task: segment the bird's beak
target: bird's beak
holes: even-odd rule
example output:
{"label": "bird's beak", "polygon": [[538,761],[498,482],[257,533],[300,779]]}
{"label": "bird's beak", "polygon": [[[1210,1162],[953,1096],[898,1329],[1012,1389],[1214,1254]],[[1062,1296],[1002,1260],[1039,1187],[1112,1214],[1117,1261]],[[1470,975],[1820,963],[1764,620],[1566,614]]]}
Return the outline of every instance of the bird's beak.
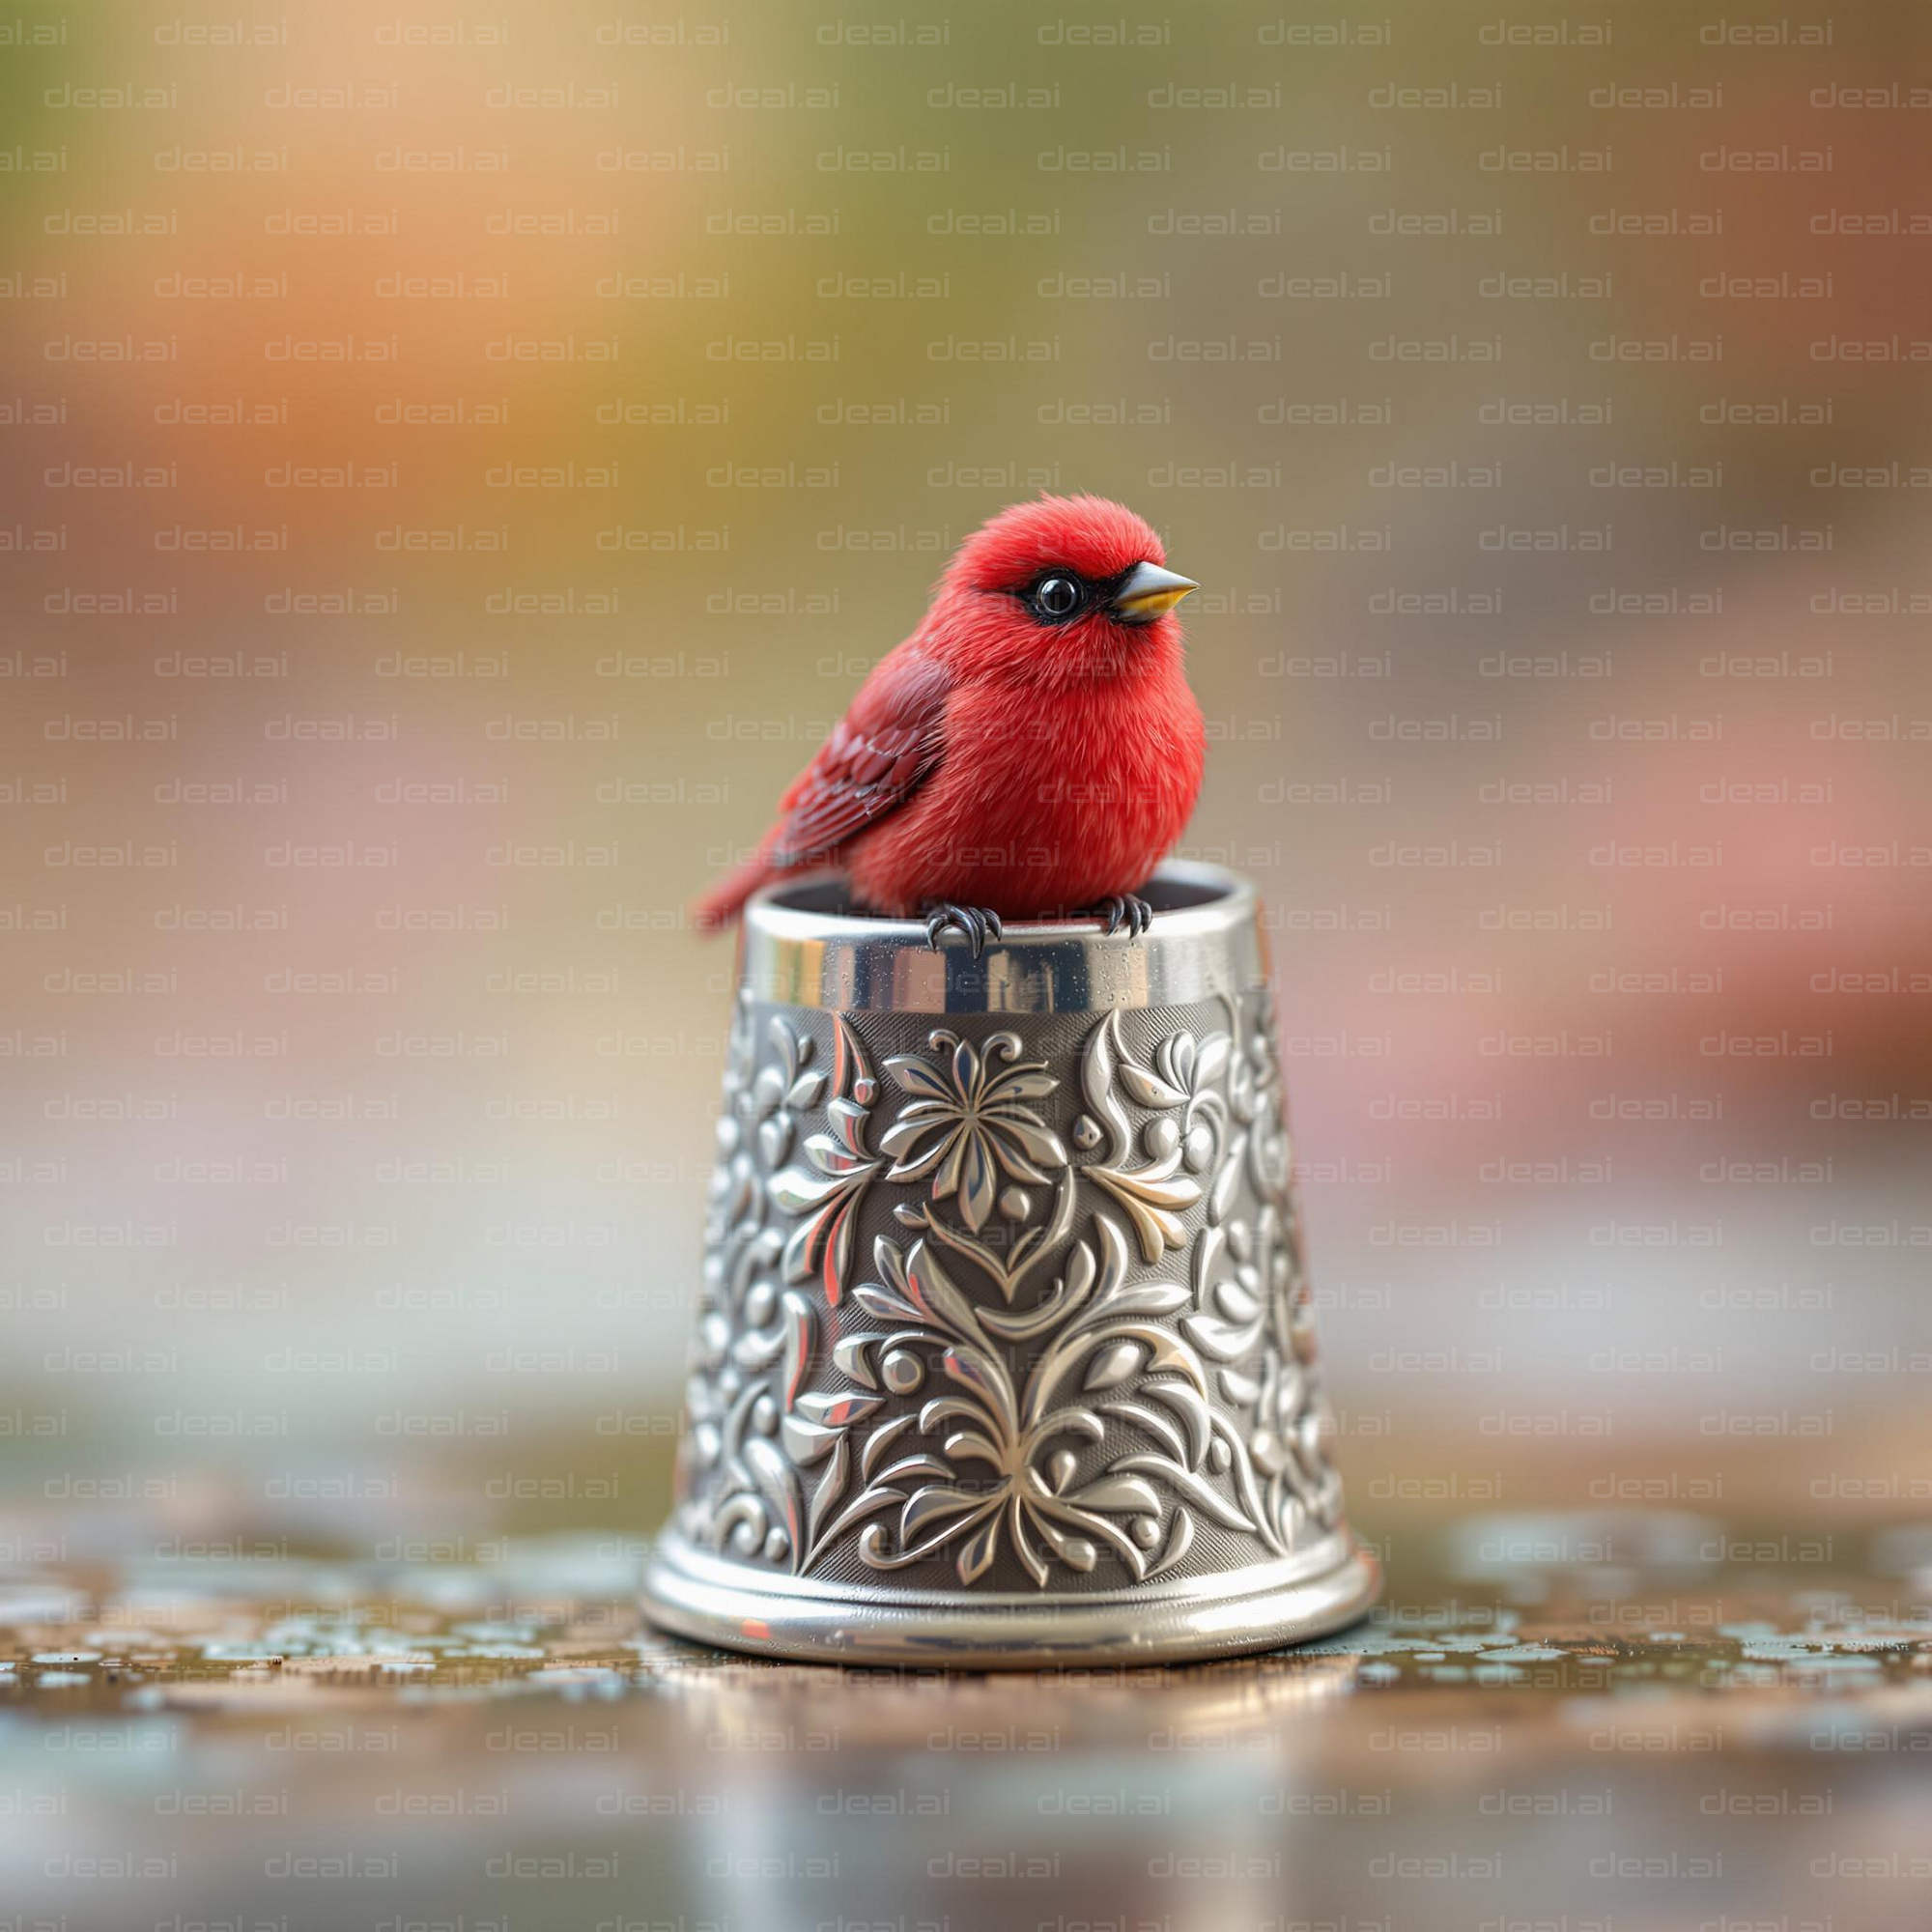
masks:
{"label": "bird's beak", "polygon": [[1171,610],[1199,586],[1195,582],[1144,560],[1137,565],[1115,594],[1110,608],[1116,617],[1130,624],[1150,622]]}

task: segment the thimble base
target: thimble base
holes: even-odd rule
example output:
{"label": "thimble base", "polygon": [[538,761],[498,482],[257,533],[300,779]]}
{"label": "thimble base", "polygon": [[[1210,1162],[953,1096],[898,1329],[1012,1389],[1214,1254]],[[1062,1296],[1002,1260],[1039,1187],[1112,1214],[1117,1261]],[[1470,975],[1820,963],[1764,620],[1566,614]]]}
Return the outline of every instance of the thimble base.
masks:
{"label": "thimble base", "polygon": [[1295,1559],[1224,1574],[1206,1585],[1035,1598],[839,1592],[783,1577],[765,1578],[695,1548],[669,1531],[655,1546],[643,1581],[643,1608],[661,1628],[713,1646],[784,1660],[824,1663],[984,1669],[1185,1662],[1273,1649],[1332,1633],[1362,1617],[1379,1593],[1379,1566],[1345,1531]]}

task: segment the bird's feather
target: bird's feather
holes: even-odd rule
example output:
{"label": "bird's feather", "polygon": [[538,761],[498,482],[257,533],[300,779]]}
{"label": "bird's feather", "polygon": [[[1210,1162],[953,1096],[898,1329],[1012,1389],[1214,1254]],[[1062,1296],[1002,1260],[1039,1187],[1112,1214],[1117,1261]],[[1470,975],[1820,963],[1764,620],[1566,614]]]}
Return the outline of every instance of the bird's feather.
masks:
{"label": "bird's feather", "polygon": [[736,916],[750,895],[777,873],[836,857],[848,840],[904,804],[940,765],[944,748],[944,718],[952,677],[946,667],[923,649],[917,637],[907,639],[874,667],[845,715],[780,801],[777,817],[753,856],[700,898],[693,910],[699,925],[714,927]]}
{"label": "bird's feather", "polygon": [[942,755],[945,704],[950,678],[943,665],[904,645],[875,667],[847,712],[784,798],[766,853],[767,864],[786,868],[827,858],[852,837],[902,804],[936,768]]}

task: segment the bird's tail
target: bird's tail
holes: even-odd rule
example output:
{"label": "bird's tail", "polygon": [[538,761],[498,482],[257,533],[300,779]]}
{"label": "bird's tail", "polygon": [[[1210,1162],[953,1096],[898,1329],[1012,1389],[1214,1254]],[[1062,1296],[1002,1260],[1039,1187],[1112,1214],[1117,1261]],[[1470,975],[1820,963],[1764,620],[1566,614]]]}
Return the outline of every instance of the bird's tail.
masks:
{"label": "bird's tail", "polygon": [[761,850],[740,865],[693,901],[690,908],[693,922],[702,932],[718,932],[736,920],[747,898],[777,872]]}

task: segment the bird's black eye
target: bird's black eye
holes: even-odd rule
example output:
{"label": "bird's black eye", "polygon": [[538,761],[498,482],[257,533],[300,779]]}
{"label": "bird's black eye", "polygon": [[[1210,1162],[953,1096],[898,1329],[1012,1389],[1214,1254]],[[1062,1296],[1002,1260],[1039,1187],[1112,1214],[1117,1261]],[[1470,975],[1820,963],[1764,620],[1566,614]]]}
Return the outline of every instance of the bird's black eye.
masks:
{"label": "bird's black eye", "polygon": [[1056,574],[1043,579],[1036,588],[1033,601],[1037,611],[1045,617],[1057,620],[1070,616],[1081,605],[1083,592],[1078,582],[1069,576]]}

